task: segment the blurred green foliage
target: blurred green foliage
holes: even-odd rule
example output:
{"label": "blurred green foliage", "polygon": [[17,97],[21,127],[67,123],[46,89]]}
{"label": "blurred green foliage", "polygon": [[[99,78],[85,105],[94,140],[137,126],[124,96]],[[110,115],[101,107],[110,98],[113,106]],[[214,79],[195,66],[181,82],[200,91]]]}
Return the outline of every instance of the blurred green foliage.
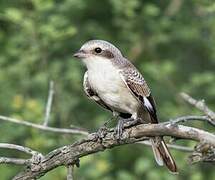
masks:
{"label": "blurred green foliage", "polygon": [[[155,0],[105,0],[101,1],[95,0],[0,0],[0,114],[27,120],[39,124],[43,122],[49,81],[54,79],[55,85],[55,93],[50,126],[69,128],[71,124],[94,131],[112,116],[96,105],[91,103],[85,96],[82,89],[82,80],[85,69],[79,62],[72,57],[73,53],[86,41],[90,39],[103,39],[111,42],[121,49],[124,55],[130,59],[143,74],[151,88],[157,102],[160,120],[167,120],[181,115],[199,113],[182,101],[178,95],[179,92],[184,91],[197,98],[204,98],[211,108],[215,108],[215,20],[215,2],[207,0],[165,0],[161,1]],[[188,179],[192,180],[215,179],[215,173],[213,164],[205,164],[201,163],[191,166],[187,164],[186,159],[187,154],[178,151],[172,150],[180,172],[178,176],[170,175],[166,168],[158,167],[155,162],[150,148],[137,144],[115,148],[98,154],[85,157],[81,159],[81,167],[75,170],[75,179],[84,180],[111,180],[119,179],[130,180],[149,179],[174,180]],[[49,133],[0,121],[0,141],[25,145],[44,153],[63,145],[69,144],[82,137]],[[16,166],[0,165],[1,179],[9,179],[22,168]],[[44,180],[66,179],[66,169],[62,167],[50,172],[40,179]],[[25,155],[12,151],[0,149],[0,156],[26,157]],[[196,122],[195,127],[210,128],[205,124]],[[187,142],[182,144],[194,146],[193,142]]]}

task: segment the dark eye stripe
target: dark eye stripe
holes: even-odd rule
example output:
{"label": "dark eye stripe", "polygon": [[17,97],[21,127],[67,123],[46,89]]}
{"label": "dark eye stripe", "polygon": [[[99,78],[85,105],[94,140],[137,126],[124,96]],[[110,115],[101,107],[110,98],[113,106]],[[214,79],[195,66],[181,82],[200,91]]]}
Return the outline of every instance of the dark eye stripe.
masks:
{"label": "dark eye stripe", "polygon": [[114,57],[113,53],[107,50],[104,50],[101,54],[101,56],[105,57],[109,59],[114,58]]}
{"label": "dark eye stripe", "polygon": [[95,50],[98,48],[96,48],[91,51],[93,55],[94,54],[98,56],[104,57],[110,59],[114,58],[114,55],[111,51],[107,50],[101,50],[101,53],[100,50]]}

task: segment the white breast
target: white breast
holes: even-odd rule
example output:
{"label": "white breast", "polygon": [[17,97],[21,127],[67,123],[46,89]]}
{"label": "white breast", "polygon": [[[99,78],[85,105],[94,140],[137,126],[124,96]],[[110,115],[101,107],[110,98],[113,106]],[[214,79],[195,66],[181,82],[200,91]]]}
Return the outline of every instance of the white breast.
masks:
{"label": "white breast", "polygon": [[83,61],[86,65],[88,69],[88,74],[89,82],[92,88],[96,91],[100,98],[114,110],[122,112],[127,112],[132,114],[136,112],[138,106],[138,102],[127,87],[120,76],[119,71],[116,67],[114,67],[111,61],[103,58],[96,58],[92,59],[87,59]]}

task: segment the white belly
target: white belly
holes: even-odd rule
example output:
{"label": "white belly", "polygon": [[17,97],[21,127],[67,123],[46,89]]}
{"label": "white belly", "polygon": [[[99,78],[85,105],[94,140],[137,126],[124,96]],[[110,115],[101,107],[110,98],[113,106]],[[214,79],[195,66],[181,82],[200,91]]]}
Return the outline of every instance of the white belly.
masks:
{"label": "white belly", "polygon": [[94,91],[96,91],[100,98],[110,107],[114,110],[117,111],[122,112],[129,113],[131,114],[136,113],[138,106],[138,102],[124,83],[119,74],[118,71],[112,64],[109,60],[105,60],[103,63],[103,60],[97,60],[94,64],[94,66],[88,67],[88,74],[89,82]]}

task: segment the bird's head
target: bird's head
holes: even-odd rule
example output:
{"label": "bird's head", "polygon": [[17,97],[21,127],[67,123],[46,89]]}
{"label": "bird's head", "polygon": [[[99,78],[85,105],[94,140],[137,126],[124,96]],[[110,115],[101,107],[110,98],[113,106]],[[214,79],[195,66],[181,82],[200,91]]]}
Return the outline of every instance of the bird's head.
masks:
{"label": "bird's head", "polygon": [[108,60],[121,57],[122,55],[119,49],[110,43],[106,41],[102,40],[91,40],[83,44],[79,51],[74,54],[73,56],[79,59],[81,59],[85,62],[90,61],[93,59]]}

